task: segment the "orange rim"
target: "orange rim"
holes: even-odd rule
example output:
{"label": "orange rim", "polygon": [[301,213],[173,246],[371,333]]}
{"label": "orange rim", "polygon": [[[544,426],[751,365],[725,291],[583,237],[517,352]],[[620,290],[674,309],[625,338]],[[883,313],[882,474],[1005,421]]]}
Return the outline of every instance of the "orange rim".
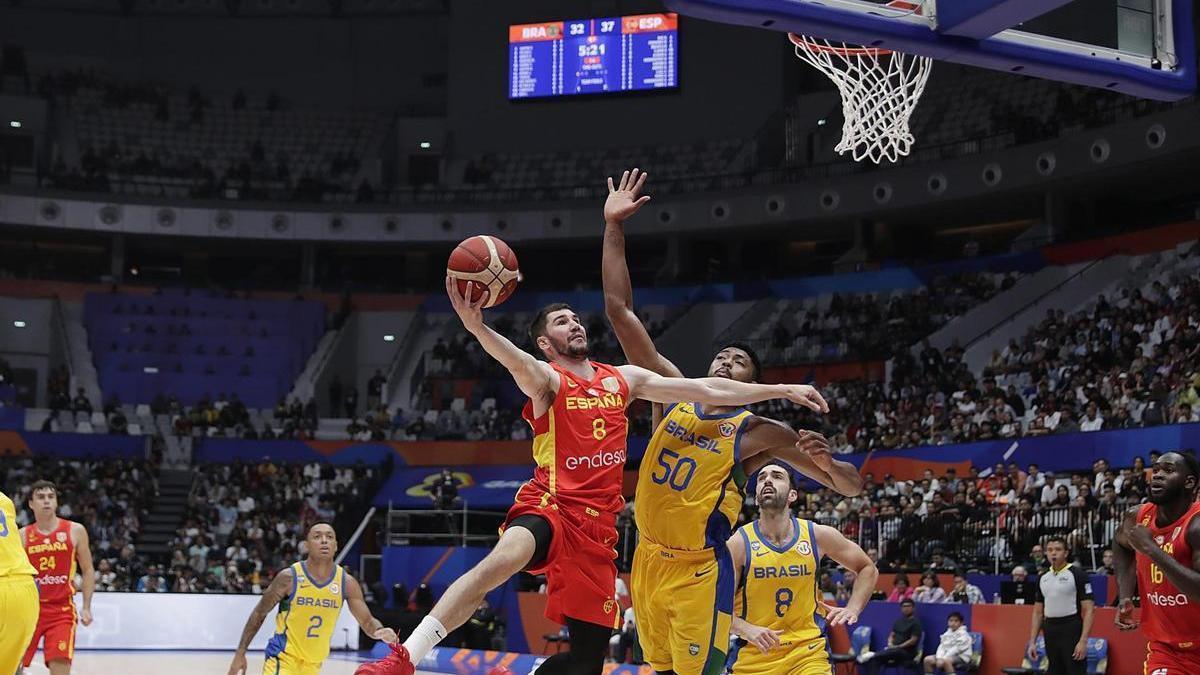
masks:
{"label": "orange rim", "polygon": [[794,33],[788,32],[788,38],[793,44],[811,51],[832,53],[844,56],[857,56],[868,55],[875,56],[890,55],[892,51],[886,49],[848,46],[838,47],[816,43]]}

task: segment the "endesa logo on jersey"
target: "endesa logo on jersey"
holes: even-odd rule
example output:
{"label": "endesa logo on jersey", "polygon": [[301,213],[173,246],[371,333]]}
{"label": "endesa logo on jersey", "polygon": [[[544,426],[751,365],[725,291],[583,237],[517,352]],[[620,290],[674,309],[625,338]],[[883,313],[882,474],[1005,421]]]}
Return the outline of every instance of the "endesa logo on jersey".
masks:
{"label": "endesa logo on jersey", "polygon": [[1157,592],[1147,593],[1147,601],[1151,604],[1161,607],[1168,607],[1185,606],[1190,604],[1188,597],[1184,594],[1166,594]]}
{"label": "endesa logo on jersey", "polygon": [[36,579],[39,586],[51,586],[64,585],[69,582],[69,575],[49,575],[45,576],[40,576]]}
{"label": "endesa logo on jersey", "polygon": [[599,452],[592,455],[579,457],[571,456],[566,458],[565,465],[568,470],[574,470],[582,468],[595,469],[601,469],[623,465],[627,460],[627,450],[623,448],[615,451]]}

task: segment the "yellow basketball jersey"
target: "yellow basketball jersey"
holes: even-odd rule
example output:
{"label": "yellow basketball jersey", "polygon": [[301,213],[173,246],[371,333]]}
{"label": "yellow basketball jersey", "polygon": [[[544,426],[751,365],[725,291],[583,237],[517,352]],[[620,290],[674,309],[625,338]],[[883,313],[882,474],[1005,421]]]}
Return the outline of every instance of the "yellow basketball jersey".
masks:
{"label": "yellow basketball jersey", "polygon": [[705,415],[699,403],[679,403],[666,407],[663,418],[651,438],[640,468],[635,503],[635,517],[640,536],[668,549],[695,551],[722,545],[727,541],[742,506],[742,492],[746,479],[740,460],[738,446],[747,422],[754,415],[743,409],[721,415]]}
{"label": "yellow basketball jersey", "polygon": [[302,662],[319,664],[327,658],[336,622],[345,598],[345,574],[342,567],[336,566],[331,578],[320,581],[309,576],[305,562],[298,562],[291,566],[294,576],[293,588],[290,596],[280,603],[277,614],[275,634],[268,643],[265,654],[268,658],[284,654]]}
{"label": "yellow basketball jersey", "polygon": [[36,575],[37,571],[30,563],[24,547],[20,538],[20,529],[17,522],[17,517],[14,502],[7,496],[0,491],[0,578],[22,575]]}
{"label": "yellow basketball jersey", "polygon": [[[818,605],[817,580],[821,555],[817,547],[814,527],[811,522],[793,518],[795,536],[789,544],[778,549],[759,534],[757,520],[738,529],[746,548],[745,567],[741,576],[743,584],[735,599],[735,613],[749,623],[781,631],[781,647],[814,641],[824,636],[825,628],[824,610]],[[757,649],[741,649],[738,660],[760,656]]]}

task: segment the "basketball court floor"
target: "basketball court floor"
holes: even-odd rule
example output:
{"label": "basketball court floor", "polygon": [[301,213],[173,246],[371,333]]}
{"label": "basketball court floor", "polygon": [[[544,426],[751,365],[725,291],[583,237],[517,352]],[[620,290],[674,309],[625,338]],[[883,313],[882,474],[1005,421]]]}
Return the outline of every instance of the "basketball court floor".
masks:
{"label": "basketball court floor", "polygon": [[[72,669],[72,675],[161,675],[165,673],[184,673],[202,675],[221,675],[226,674],[233,652],[206,651],[78,651]],[[321,675],[351,675],[360,664],[368,660],[355,652],[332,652],[321,670]],[[247,675],[261,675],[263,664],[263,658],[260,652],[249,654]],[[40,653],[31,667],[25,670],[26,675],[46,675],[48,671],[40,659]],[[417,671],[416,675],[438,675],[430,672]]]}

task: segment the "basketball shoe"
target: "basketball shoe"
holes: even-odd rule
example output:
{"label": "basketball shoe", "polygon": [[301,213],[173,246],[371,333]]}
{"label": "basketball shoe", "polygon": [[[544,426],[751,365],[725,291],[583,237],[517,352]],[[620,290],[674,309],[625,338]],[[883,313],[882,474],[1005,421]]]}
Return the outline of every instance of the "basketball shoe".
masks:
{"label": "basketball shoe", "polygon": [[381,660],[360,665],[355,671],[355,675],[414,675],[415,669],[407,649],[402,644],[398,643],[391,646],[391,653]]}

